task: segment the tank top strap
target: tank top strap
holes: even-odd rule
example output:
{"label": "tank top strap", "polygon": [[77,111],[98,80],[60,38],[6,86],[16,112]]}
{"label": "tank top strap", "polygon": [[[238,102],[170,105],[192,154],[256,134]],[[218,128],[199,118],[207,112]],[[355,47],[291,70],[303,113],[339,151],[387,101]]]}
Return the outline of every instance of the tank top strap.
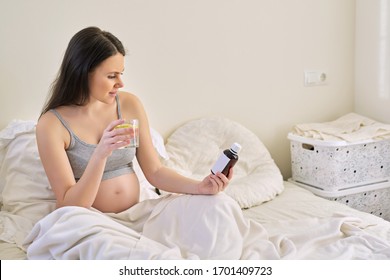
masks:
{"label": "tank top strap", "polygon": [[118,92],[116,96],[117,110],[117,114],[119,119],[123,118],[122,117],[120,105]]}
{"label": "tank top strap", "polygon": [[54,109],[50,109],[49,111],[55,114],[55,116],[59,119],[63,126],[67,129],[70,134],[71,138],[70,141],[69,148],[73,146],[74,144],[74,139],[75,135],[72,130],[68,124],[58,112]]}

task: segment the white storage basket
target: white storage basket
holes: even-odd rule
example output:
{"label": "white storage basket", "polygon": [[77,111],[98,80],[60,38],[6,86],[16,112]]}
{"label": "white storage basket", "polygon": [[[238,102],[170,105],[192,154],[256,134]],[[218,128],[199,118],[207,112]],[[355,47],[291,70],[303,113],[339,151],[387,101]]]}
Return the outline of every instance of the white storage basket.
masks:
{"label": "white storage basket", "polygon": [[388,182],[390,178],[390,140],[384,140],[376,141],[372,140],[358,143],[350,143],[343,141],[326,141],[307,138],[289,133],[288,138],[290,142],[292,170],[292,177],[293,181],[305,184],[323,190],[333,192],[368,185]]}
{"label": "white storage basket", "polygon": [[303,183],[299,183],[289,178],[289,181],[306,189],[319,196],[332,201],[336,201],[342,203],[358,210],[376,215],[390,221],[390,182],[372,184],[356,187],[338,191],[327,191],[316,188]]}

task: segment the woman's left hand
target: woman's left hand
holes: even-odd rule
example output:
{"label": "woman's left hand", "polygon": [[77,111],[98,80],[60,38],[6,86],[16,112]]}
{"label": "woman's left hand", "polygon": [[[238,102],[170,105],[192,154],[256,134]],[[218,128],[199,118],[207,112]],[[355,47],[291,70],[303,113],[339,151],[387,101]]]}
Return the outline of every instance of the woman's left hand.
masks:
{"label": "woman's left hand", "polygon": [[198,186],[198,190],[199,194],[216,194],[222,191],[224,191],[233,175],[233,169],[232,167],[229,171],[228,177],[227,177],[223,174],[219,172],[215,174],[211,174],[204,178]]}

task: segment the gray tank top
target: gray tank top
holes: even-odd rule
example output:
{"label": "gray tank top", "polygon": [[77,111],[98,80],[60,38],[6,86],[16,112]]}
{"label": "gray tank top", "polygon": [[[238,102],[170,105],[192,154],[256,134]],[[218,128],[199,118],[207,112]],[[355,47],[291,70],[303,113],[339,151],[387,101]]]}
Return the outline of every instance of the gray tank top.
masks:
{"label": "gray tank top", "polygon": [[[80,179],[89,161],[89,160],[97,145],[90,144],[83,141],[75,134],[67,123],[55,109],[49,110],[54,113],[64,126],[70,132],[70,144],[66,151],[67,155],[75,177],[76,181]],[[107,159],[102,179],[105,180],[129,173],[134,173],[132,161],[135,155],[135,148],[127,148],[121,149],[114,150],[110,156]],[[116,99],[117,105],[118,117],[121,118],[121,113],[118,95]]]}

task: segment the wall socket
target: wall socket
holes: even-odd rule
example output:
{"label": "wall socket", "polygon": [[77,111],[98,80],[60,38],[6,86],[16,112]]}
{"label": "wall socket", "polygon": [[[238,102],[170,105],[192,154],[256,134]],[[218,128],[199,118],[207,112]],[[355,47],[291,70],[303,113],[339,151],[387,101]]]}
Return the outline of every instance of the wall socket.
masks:
{"label": "wall socket", "polygon": [[324,71],[304,71],[304,85],[307,86],[315,86],[326,85],[328,80],[327,73]]}

